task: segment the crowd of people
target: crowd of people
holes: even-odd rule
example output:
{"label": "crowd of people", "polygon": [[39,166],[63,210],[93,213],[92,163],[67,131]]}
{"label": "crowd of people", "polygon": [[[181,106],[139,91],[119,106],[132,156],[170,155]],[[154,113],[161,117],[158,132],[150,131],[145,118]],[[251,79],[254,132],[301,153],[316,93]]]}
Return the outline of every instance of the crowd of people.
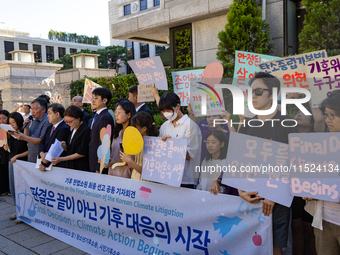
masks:
{"label": "crowd of people", "polygon": [[[50,104],[47,96],[43,95],[33,100],[30,105],[21,105],[11,113],[5,110],[0,111],[0,124],[10,124],[15,131],[9,133],[7,139],[0,149],[1,193],[11,192],[15,202],[15,193],[13,171],[13,164],[17,159],[35,163],[41,159],[39,170],[43,172],[54,166],[95,173],[100,173],[101,160],[97,156],[97,150],[101,143],[101,130],[111,124],[111,139],[110,161],[104,165],[103,174],[140,180],[143,169],[143,151],[134,156],[125,154],[121,147],[124,130],[130,126],[136,127],[142,136],[160,136],[164,142],[170,138],[187,140],[187,149],[183,177],[181,187],[204,190],[215,194],[220,193],[239,196],[250,203],[263,202],[262,212],[266,216],[273,215],[273,254],[282,254],[282,248],[287,246],[290,218],[292,213],[292,225],[294,253],[298,255],[304,254],[307,239],[309,254],[340,254],[340,204],[335,202],[317,201],[312,198],[303,198],[295,197],[290,208],[284,206],[259,196],[257,191],[247,192],[223,185],[221,181],[224,175],[206,172],[198,173],[194,170],[196,166],[222,165],[227,156],[229,137],[230,132],[237,132],[288,144],[288,133],[325,132],[340,132],[340,90],[332,91],[318,108],[308,108],[312,115],[305,115],[299,111],[295,117],[297,127],[282,127],[281,121],[291,117],[283,115],[277,108],[271,115],[258,115],[252,118],[262,120],[265,124],[260,128],[254,128],[246,123],[237,129],[231,125],[231,115],[225,110],[222,115],[207,116],[198,121],[189,105],[188,114],[184,114],[179,97],[173,92],[166,92],[160,98],[156,88],[152,88],[161,116],[166,120],[159,129],[155,126],[153,112],[144,104],[137,101],[138,94],[137,85],[129,89],[129,97],[120,99],[115,102],[115,111],[112,115],[106,106],[113,96],[108,88],[97,88],[93,90],[91,108],[93,112],[93,117],[84,111],[81,96],[75,96],[67,110],[60,104],[54,103]],[[258,110],[269,110],[272,106],[273,97],[272,92],[273,88],[281,89],[279,80],[269,74],[259,72],[248,82],[252,89],[253,106]],[[59,140],[64,150],[60,156],[48,161],[46,155],[55,139]],[[229,121],[225,124],[214,124],[214,119],[223,119]],[[322,209],[317,211],[319,215],[315,215],[315,206]],[[280,122],[265,121],[278,118]],[[23,107],[23,115],[16,111]],[[315,225],[315,217],[322,220]],[[11,218],[20,223],[14,214]],[[244,121],[244,117],[240,115],[240,122]]]}

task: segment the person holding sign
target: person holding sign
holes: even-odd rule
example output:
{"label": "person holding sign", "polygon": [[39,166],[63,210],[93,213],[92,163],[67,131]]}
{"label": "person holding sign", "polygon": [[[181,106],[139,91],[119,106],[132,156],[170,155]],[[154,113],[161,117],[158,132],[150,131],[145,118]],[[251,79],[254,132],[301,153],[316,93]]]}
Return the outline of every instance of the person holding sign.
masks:
{"label": "person holding sign", "polygon": [[[103,88],[97,88],[92,91],[92,96],[91,109],[96,112],[93,118],[89,122],[89,126],[91,129],[89,149],[89,164],[91,172],[99,172],[100,168],[100,164],[98,163],[98,159],[97,152],[98,148],[101,144],[100,131],[108,125],[114,126],[114,121],[112,117],[107,108],[107,104],[108,104],[112,97],[112,92],[107,88],[101,87]],[[111,138],[112,141],[112,135]]]}
{"label": "person holding sign", "polygon": [[89,144],[89,140],[91,131],[87,124],[83,122],[83,112],[78,106],[70,105],[65,111],[64,115],[65,123],[69,125],[73,129],[66,141],[60,141],[63,148],[66,152],[66,156],[54,158],[52,160],[52,164],[56,165],[60,162],[65,161],[65,167],[71,169],[79,170],[84,171],[89,171],[89,160],[88,156]]}
{"label": "person holding sign", "polygon": [[164,142],[168,138],[172,138],[187,139],[187,151],[185,164],[182,182],[181,187],[192,188],[197,184],[196,176],[192,176],[189,172],[194,173],[196,166],[200,166],[201,147],[202,141],[202,135],[200,130],[196,123],[193,121],[185,114],[181,111],[180,100],[179,96],[173,92],[166,92],[161,96],[159,103],[159,109],[163,115],[167,120],[165,123],[163,123],[160,129],[160,136]]}
{"label": "person holding sign", "polygon": [[[139,130],[139,131],[143,137],[146,136],[158,136],[159,132],[157,128],[150,115],[146,112],[141,111],[143,112],[139,112],[131,118],[131,125]],[[131,175],[131,179],[138,180],[143,180],[141,177],[142,172],[143,160],[143,150],[138,154],[137,154],[134,158],[129,155],[125,154],[124,152],[120,152],[120,156],[122,161],[127,163],[128,166],[133,169]]]}
{"label": "person holding sign", "polygon": [[[327,255],[340,254],[340,203],[320,200],[316,201],[311,198],[303,198],[308,201],[305,207],[306,211],[314,217],[312,225],[314,228],[317,254]],[[335,90],[330,93],[326,99],[321,102],[320,109],[324,116],[325,120],[330,132],[340,132],[340,90]]]}
{"label": "person holding sign", "polygon": [[[245,134],[284,143],[288,143],[288,133],[298,133],[297,127],[289,125],[285,126],[281,125],[282,121],[291,119],[289,116],[281,115],[281,112],[276,109],[270,115],[256,115],[250,120],[253,121],[250,126],[248,121],[239,129],[239,133]],[[264,198],[257,196],[257,192],[246,192],[239,189],[239,195],[244,199],[251,203],[256,203],[263,199],[262,211],[264,215],[268,216],[273,212],[273,247],[274,255],[278,254],[282,254],[282,247],[287,247],[289,221],[290,217],[290,208],[284,206]],[[263,72],[259,72],[248,82],[252,88],[252,99],[254,108],[258,110],[268,110],[272,108],[273,100],[273,88],[277,88],[278,92],[280,88],[280,81],[272,75]],[[263,126],[255,124],[257,120],[264,122]],[[276,121],[270,121],[272,120],[278,120]]]}
{"label": "person holding sign", "polygon": [[109,175],[127,178],[131,178],[132,169],[127,165],[119,165],[112,169],[111,166],[116,163],[121,163],[123,162],[120,157],[122,139],[124,131],[127,127],[131,125],[131,119],[135,114],[135,105],[128,100],[124,99],[116,103],[115,110],[115,114],[116,124],[113,129],[113,138],[111,146],[111,151],[110,160],[108,164],[103,167],[109,168],[108,173]]}

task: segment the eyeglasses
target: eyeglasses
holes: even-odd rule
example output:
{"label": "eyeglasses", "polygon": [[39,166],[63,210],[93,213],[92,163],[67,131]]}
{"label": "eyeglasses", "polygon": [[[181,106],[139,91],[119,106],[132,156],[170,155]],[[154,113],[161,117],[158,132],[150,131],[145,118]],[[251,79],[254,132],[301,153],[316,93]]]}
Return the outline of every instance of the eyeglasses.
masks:
{"label": "eyeglasses", "polygon": [[329,120],[334,120],[335,114],[329,113],[331,114],[324,113],[323,115],[326,121],[327,118],[329,118]]}
{"label": "eyeglasses", "polygon": [[253,90],[252,91],[253,95],[255,93],[256,96],[262,96],[264,91],[271,91],[269,89],[257,88]]}
{"label": "eyeglasses", "polygon": [[123,111],[116,111],[118,110],[114,111],[115,116],[116,115],[120,115],[124,113],[125,115],[125,112]]}
{"label": "eyeglasses", "polygon": [[66,121],[65,119],[65,123],[69,125],[72,124],[75,119],[74,117],[74,119],[70,121]]}

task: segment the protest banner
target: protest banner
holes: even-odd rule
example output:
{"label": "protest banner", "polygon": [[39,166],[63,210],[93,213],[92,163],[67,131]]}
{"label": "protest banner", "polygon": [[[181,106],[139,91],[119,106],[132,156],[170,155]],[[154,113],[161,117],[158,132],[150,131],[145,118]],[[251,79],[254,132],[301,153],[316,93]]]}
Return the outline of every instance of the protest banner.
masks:
{"label": "protest banner", "polygon": [[50,103],[57,103],[62,104],[63,102],[62,103],[62,98],[60,94],[56,92],[55,92],[51,98],[50,101]]}
{"label": "protest banner", "polygon": [[136,92],[138,93],[137,100],[138,103],[148,102],[152,102],[156,100],[155,99],[152,93],[152,92],[151,88],[154,87],[154,83],[150,83],[148,84],[138,85],[137,88],[138,91]]}
{"label": "protest banner", "polygon": [[180,187],[182,180],[184,169],[186,156],[187,144],[187,139],[168,139],[164,142],[161,137],[155,137],[147,136],[144,137],[143,160],[143,165],[142,178],[148,180],[152,181],[166,184],[177,187]]}
{"label": "protest banner", "polygon": [[204,80],[203,73],[204,69],[195,69],[197,70],[182,71],[176,72],[172,72],[172,76],[174,91],[180,98],[181,102],[181,106],[188,106],[189,101],[190,103],[190,99],[191,81],[193,80],[197,82],[203,82]]}
{"label": "protest banner", "polygon": [[230,186],[236,188],[249,192],[257,191],[259,196],[268,199],[285,206],[290,207],[293,197],[290,193],[290,179],[288,164],[288,144],[286,144],[270,140],[237,133],[231,131],[229,139],[229,143],[226,163],[230,166],[230,171],[224,171],[223,176],[222,183]]}
{"label": "protest banner", "polygon": [[100,85],[88,79],[85,79],[84,92],[83,99],[83,103],[91,103],[92,97],[92,91],[96,88],[101,87]]}
{"label": "protest banner", "polygon": [[329,57],[329,58],[323,56],[323,58],[313,61],[306,63],[306,70],[309,86],[311,92],[312,106],[313,108],[318,107],[320,103],[324,100],[331,91],[335,90],[340,89],[340,56]]}
{"label": "protest banner", "polygon": [[14,172],[16,187],[16,197],[17,217],[33,227],[71,245],[91,254],[156,254],[160,255],[181,254],[243,254],[256,255],[260,254],[269,255],[273,253],[272,231],[272,216],[264,217],[262,210],[262,202],[251,204],[236,196],[220,195],[216,196],[208,192],[194,190],[110,176],[105,176],[97,174],[55,167],[51,172],[43,172],[34,170],[34,164],[17,160],[14,164]]}
{"label": "protest banner", "polygon": [[299,133],[289,134],[289,157],[291,168],[291,194],[295,196],[304,197],[310,197],[323,200],[335,202],[339,202],[340,186],[340,171],[339,167],[340,161],[339,157],[340,147],[340,133],[332,132],[330,133]]}
{"label": "protest banner", "polygon": [[154,56],[156,57],[144,58],[136,60],[132,60],[128,61],[128,63],[132,69],[136,76],[140,85],[144,84],[153,83],[154,83],[156,88],[158,88],[158,90],[168,90],[168,86],[167,79],[162,61],[160,57],[158,56]]}
{"label": "protest banner", "polygon": [[306,66],[316,59],[323,58],[327,57],[327,53],[324,49],[320,51],[310,52],[308,53],[296,55],[284,58],[282,58],[259,64],[260,70],[273,75],[279,79],[281,83],[281,87],[290,87],[307,88],[309,87],[306,74]]}
{"label": "protest banner", "polygon": [[260,71],[259,65],[262,63],[276,59],[280,58],[279,57],[261,54],[251,52],[239,51],[235,51],[235,65],[232,85],[238,86],[243,85],[248,85],[247,81],[249,81],[255,74],[256,73]]}

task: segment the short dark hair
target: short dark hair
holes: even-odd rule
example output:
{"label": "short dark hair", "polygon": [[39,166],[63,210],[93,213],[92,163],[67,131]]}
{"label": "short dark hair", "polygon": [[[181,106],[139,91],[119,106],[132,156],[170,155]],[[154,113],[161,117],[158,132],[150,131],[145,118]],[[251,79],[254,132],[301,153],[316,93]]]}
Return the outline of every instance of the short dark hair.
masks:
{"label": "short dark hair", "polygon": [[24,107],[29,107],[27,108],[31,109],[31,106],[28,104],[24,105]]}
{"label": "short dark hair", "polygon": [[40,108],[44,108],[46,113],[47,111],[47,105],[46,100],[45,100],[42,98],[38,98],[34,99],[31,103],[31,105],[34,103],[38,103],[38,104]]}
{"label": "short dark hair", "polygon": [[52,103],[54,104],[50,104],[48,107],[48,109],[50,109],[55,113],[59,113],[62,119],[64,116],[65,108],[63,107],[64,106],[58,103]]}
{"label": "short dark hair", "polygon": [[6,110],[1,110],[0,112],[0,116],[1,114],[6,116],[7,118],[7,123],[5,124],[8,124],[8,120],[9,112]]}
{"label": "short dark hair", "polygon": [[334,111],[339,118],[340,116],[340,88],[329,93],[326,99],[324,99],[320,105],[320,109],[323,114],[325,113],[325,108],[328,108]]}
{"label": "short dark hair", "polygon": [[251,86],[253,82],[257,79],[262,79],[263,83],[268,87],[269,91],[269,96],[272,95],[272,90],[275,86],[277,88],[277,92],[279,95],[280,89],[280,81],[274,76],[270,74],[263,72],[257,72],[254,77],[249,80],[249,86]]}
{"label": "short dark hair", "polygon": [[[208,139],[208,137],[212,135],[213,136],[217,138],[222,144],[223,141],[224,145],[220,151],[220,155],[218,159],[225,159],[226,157],[228,145],[228,142],[226,137],[222,130],[213,130],[209,132],[206,139]],[[211,154],[207,151],[207,154],[206,161],[211,160],[213,159]]]}
{"label": "short dark hair", "polygon": [[108,88],[102,87],[101,88],[97,88],[92,91],[92,94],[97,96],[101,96],[102,100],[104,99],[108,99],[107,100],[106,106],[108,104],[112,97],[112,93]]}
{"label": "short dark hair", "polygon": [[67,116],[72,117],[78,119],[79,117],[81,121],[82,119],[84,114],[82,110],[78,107],[74,105],[69,106],[66,110],[65,109],[64,116]]}
{"label": "short dark hair", "polygon": [[13,112],[9,115],[8,119],[11,118],[15,121],[17,125],[20,130],[22,129],[24,120],[22,115],[19,113],[17,112]]}
{"label": "short dark hair", "polygon": [[159,104],[159,110],[162,111],[167,110],[171,110],[179,104],[181,104],[181,102],[179,96],[173,92],[165,92],[160,99]]}
{"label": "short dark hair", "polygon": [[138,95],[138,86],[136,85],[134,86],[129,89],[129,93],[136,94]]}
{"label": "short dark hair", "polygon": [[41,95],[37,98],[41,98],[45,100],[48,106],[50,103],[50,97],[47,95],[43,94]]}

